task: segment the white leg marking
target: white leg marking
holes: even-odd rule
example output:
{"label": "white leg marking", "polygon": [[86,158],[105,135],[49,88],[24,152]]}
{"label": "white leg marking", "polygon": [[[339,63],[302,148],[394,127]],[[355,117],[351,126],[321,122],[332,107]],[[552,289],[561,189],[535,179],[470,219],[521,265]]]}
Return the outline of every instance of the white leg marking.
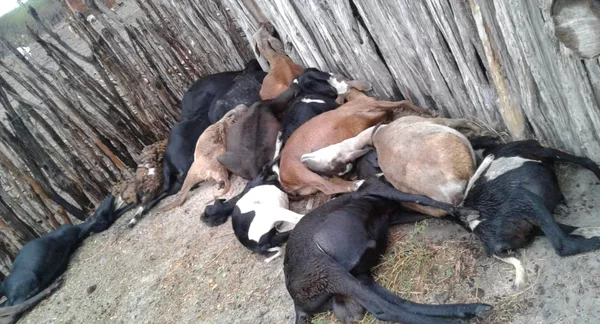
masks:
{"label": "white leg marking", "polygon": [[513,265],[515,269],[515,277],[514,286],[516,289],[520,289],[524,286],[525,280],[525,270],[521,262],[521,261],[514,257],[502,258],[496,255],[494,255],[494,257],[506,263]]}
{"label": "white leg marking", "polygon": [[138,219],[134,218],[132,219],[131,219],[127,226],[130,227],[132,227],[136,225],[137,224],[137,220]]}
{"label": "white leg marking", "polygon": [[570,235],[576,235],[581,236],[587,239],[600,236],[600,227],[581,227],[570,233]]}
{"label": "white leg marking", "polygon": [[272,256],[264,260],[264,263],[269,263],[280,256],[281,256],[282,253],[281,252],[282,249],[279,247],[276,247],[268,249],[269,252],[276,252],[274,251],[278,252],[276,253]]}
{"label": "white leg marking", "polygon": [[490,154],[484,159],[474,174],[470,179],[468,183],[468,184],[463,196],[464,198],[462,199],[466,199],[470,190],[473,186],[474,184],[489,167],[493,161],[494,159],[494,155]]}

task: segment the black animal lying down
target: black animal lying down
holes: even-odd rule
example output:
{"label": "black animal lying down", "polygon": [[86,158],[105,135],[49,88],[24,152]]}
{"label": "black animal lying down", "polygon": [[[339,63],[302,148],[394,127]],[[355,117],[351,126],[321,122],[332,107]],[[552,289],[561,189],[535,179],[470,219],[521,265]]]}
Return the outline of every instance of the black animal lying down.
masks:
{"label": "black animal lying down", "polygon": [[203,77],[192,85],[185,93],[182,102],[182,121],[174,125],[169,134],[168,141],[163,160],[163,188],[157,197],[138,207],[132,220],[128,223],[128,227],[133,227],[155,206],[164,199],[180,191],[188,171],[194,160],[194,153],[197,141],[204,131],[211,125],[217,122],[229,111],[233,109],[239,104],[250,105],[256,101],[260,100],[259,91],[266,73],[261,70],[257,60],[253,59],[246,64],[245,70],[220,73]]}
{"label": "black animal lying down", "polygon": [[[64,273],[67,268],[71,256],[78,247],[80,243],[92,233],[99,233],[109,228],[129,207],[114,211],[114,196],[108,195],[93,215],[80,225],[63,225],[57,229],[37,239],[28,242],[19,252],[13,263],[10,275],[0,285],[0,296],[6,296],[7,300],[1,306],[8,306],[19,305],[31,298],[39,299],[38,293],[48,295],[51,290],[43,291],[46,287],[50,286],[56,279]],[[12,321],[18,319],[18,315],[14,314]],[[8,313],[0,311],[4,315],[13,315]],[[35,306],[34,303],[28,306]]]}
{"label": "black animal lying down", "polygon": [[[337,108],[338,104],[336,103],[337,93],[336,89],[330,85],[328,81],[331,77],[330,73],[323,72],[314,68],[307,68],[293,81],[285,92],[293,93],[292,98],[285,106],[283,121],[281,138],[282,142],[280,149],[285,145],[285,143],[296,129],[309,120],[318,115],[324,112]],[[264,184],[266,180],[266,176],[263,168],[260,174],[251,180],[240,194],[226,201],[223,199],[217,199],[212,205],[208,205],[202,215],[201,220],[210,226],[218,226],[226,222],[228,218],[233,212],[236,204],[250,189],[258,186]],[[276,151],[276,156],[280,153]]]}
{"label": "black animal lying down", "polygon": [[356,167],[355,167],[358,179],[366,179],[371,176],[383,173],[378,163],[378,156],[376,151],[373,147],[372,150],[368,153],[359,158],[356,162]]}
{"label": "black animal lying down", "polygon": [[232,227],[239,242],[247,248],[254,252],[265,256],[273,252],[277,252],[265,260],[266,264],[281,255],[281,245],[286,242],[292,230],[302,216],[290,210],[288,197],[279,184],[277,174],[271,169],[279,167],[274,163],[270,163],[264,167],[259,177],[263,177],[263,182],[249,189],[237,202],[232,213]]}
{"label": "black animal lying down", "polygon": [[[522,247],[531,241],[535,235],[546,235],[559,255],[567,256],[600,249],[600,237],[586,238],[572,235],[584,235],[587,229],[560,224],[553,219],[552,212],[564,198],[560,190],[554,168],[554,162],[568,162],[578,164],[592,171],[600,180],[600,168],[591,159],[575,156],[555,149],[543,147],[535,140],[519,141],[506,144],[500,144],[492,140],[472,141],[473,149],[484,149],[484,159],[467,186],[463,207],[477,211],[469,216],[464,216],[459,219],[460,223],[474,232],[483,242],[487,252],[506,262],[515,265],[516,271],[515,286],[520,287],[524,282],[524,269],[519,260],[511,256],[509,252]],[[469,214],[465,209],[463,215]]]}
{"label": "black animal lying down", "polygon": [[286,286],[294,302],[296,314],[296,323],[309,323],[313,314],[332,309],[336,317],[343,322],[361,320],[365,308],[380,320],[407,323],[457,323],[444,320],[438,317],[469,318],[480,312],[491,309],[490,305],[480,304],[427,305],[414,303],[400,298],[376,283],[369,272],[378,263],[387,246],[388,225],[403,223],[402,214],[389,214],[399,207],[399,202],[412,202],[445,210],[452,214],[456,212],[456,208],[451,205],[435,201],[424,196],[407,194],[401,192],[376,177],[371,177],[362,184],[358,191],[335,198],[304,216],[296,226],[287,243],[284,264]]}
{"label": "black animal lying down", "polygon": [[315,68],[307,68],[295,79],[291,83],[287,91],[295,91],[294,99],[289,102],[286,108],[282,124],[282,148],[295,130],[312,118],[323,113],[335,109],[340,105],[336,102],[337,94],[336,89],[327,82],[331,79],[331,73],[323,72]]}

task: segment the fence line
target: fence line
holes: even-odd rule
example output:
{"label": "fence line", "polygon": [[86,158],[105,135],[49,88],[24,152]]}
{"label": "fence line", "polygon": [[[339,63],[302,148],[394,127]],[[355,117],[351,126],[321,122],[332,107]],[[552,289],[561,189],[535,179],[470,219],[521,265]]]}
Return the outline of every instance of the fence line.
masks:
{"label": "fence line", "polygon": [[[13,53],[25,68],[23,72],[17,71],[0,60],[2,70],[9,80],[0,75],[0,103],[9,118],[0,123],[0,145],[8,149],[0,154],[0,274],[0,279],[9,272],[10,262],[24,243],[76,218],[83,219],[120,178],[136,166],[134,157],[146,145],[166,137],[173,123],[179,119],[181,95],[188,86],[201,75],[242,68],[253,54],[228,12],[218,0],[184,0],[185,3],[156,0],[128,2],[116,15],[93,0],[88,1],[91,13],[98,18],[99,28],[95,28],[83,18],[75,16],[70,24],[90,50],[91,56],[85,56],[65,43],[60,37],[33,16],[35,25],[51,37],[43,39],[33,31],[32,35],[57,68],[53,70],[36,58],[28,61],[12,47]],[[17,92],[11,84],[19,83],[25,90]],[[83,63],[76,62],[74,58],[82,59]]]}

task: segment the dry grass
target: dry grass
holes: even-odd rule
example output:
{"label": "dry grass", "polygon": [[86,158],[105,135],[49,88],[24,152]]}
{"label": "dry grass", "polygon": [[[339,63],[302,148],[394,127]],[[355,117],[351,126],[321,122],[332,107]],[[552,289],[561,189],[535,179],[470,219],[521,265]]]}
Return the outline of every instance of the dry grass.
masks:
{"label": "dry grass", "polygon": [[[494,305],[494,310],[483,319],[474,320],[481,323],[510,323],[513,316],[527,307],[523,300],[532,294],[533,289],[516,294],[495,299],[491,301],[478,295],[479,291],[476,265],[478,259],[485,258],[481,244],[468,240],[447,240],[440,243],[434,243],[423,238],[421,234],[427,227],[427,222],[423,222],[410,229],[401,227],[391,232],[389,247],[381,262],[374,270],[374,276],[379,283],[399,296],[415,302],[433,304],[452,303],[488,302]],[[312,323],[339,323],[330,311],[315,317]],[[381,323],[370,314],[366,315],[359,323],[364,324]]]}

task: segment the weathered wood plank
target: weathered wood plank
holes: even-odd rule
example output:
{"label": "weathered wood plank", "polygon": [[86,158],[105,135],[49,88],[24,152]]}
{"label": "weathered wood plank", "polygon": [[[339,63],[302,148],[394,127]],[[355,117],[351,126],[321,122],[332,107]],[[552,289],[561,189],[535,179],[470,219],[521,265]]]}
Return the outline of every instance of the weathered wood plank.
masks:
{"label": "weathered wood plank", "polygon": [[502,68],[506,73],[513,101],[517,103],[524,113],[536,136],[547,144],[600,161],[600,138],[597,131],[600,127],[600,112],[598,98],[598,81],[600,77],[598,60],[583,61],[576,57],[568,54],[555,37],[550,11],[552,0],[527,1],[523,0],[507,0],[491,2],[476,0],[484,15],[485,26],[494,26],[495,32],[490,36],[496,44],[501,44],[505,53],[501,63]]}
{"label": "weathered wood plank", "polygon": [[[350,2],[343,0],[302,0],[298,1],[282,0],[257,0],[256,4],[266,18],[274,24],[290,56],[296,61],[306,67],[316,67],[327,71],[339,73],[351,78],[368,80],[373,83],[374,94],[382,98],[392,98],[397,91],[393,82],[392,77],[379,55],[369,34],[360,21],[355,18]],[[256,20],[246,5],[249,1],[227,0],[235,17],[247,33],[253,33],[256,29]]]}
{"label": "weathered wood plank", "polygon": [[439,0],[417,1],[404,0],[400,1],[373,1],[357,0],[356,3],[360,13],[379,47],[387,65],[404,96],[413,100],[420,105],[441,110],[445,114],[453,117],[464,116],[471,116],[481,120],[500,130],[505,128],[497,111],[496,102],[497,97],[491,84],[486,75],[485,54],[478,37],[473,18],[468,12],[466,1],[449,1]]}
{"label": "weathered wood plank", "polygon": [[349,77],[366,79],[374,83],[375,95],[382,97],[392,96],[396,87],[406,97],[423,106],[437,109],[452,117],[471,117],[484,122],[499,131],[506,131],[515,139],[535,137],[550,145],[600,161],[600,136],[596,130],[600,128],[600,67],[597,59],[583,61],[569,54],[555,38],[550,8],[553,0],[497,0],[428,0],[422,1],[400,0],[302,1],[280,0],[226,0],[238,22],[249,36],[253,33],[259,20],[269,20],[275,25],[291,57],[302,64],[344,74]]}

